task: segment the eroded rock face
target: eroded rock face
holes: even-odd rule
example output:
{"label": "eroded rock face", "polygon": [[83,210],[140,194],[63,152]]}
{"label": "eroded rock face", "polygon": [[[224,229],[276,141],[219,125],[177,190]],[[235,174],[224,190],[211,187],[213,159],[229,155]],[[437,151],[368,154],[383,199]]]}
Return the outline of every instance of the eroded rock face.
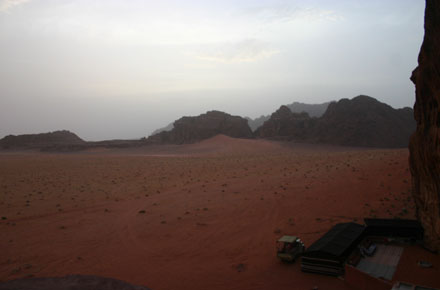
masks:
{"label": "eroded rock face", "polygon": [[369,96],[360,95],[352,99],[342,99],[337,102],[330,103],[324,115],[319,118],[312,118],[306,113],[294,113],[286,106],[282,106],[259,128],[254,133],[256,137],[287,140],[292,140],[299,142],[319,143],[348,146],[353,146],[387,148],[407,148],[409,138],[414,131],[416,126],[413,116],[413,110],[409,108],[396,109]]}
{"label": "eroded rock face", "polygon": [[369,96],[361,95],[350,100],[346,99],[342,99],[329,105],[326,112],[320,119],[313,136],[317,142],[349,146],[375,147],[390,148],[402,148],[407,147],[409,138],[415,129],[415,123],[413,117],[413,112],[411,108],[396,109]]}
{"label": "eroded rock face", "polygon": [[269,120],[265,121],[263,125],[257,129],[254,133],[255,136],[262,138],[268,138],[285,139],[289,140],[293,139],[298,140],[305,140],[310,135],[311,131],[315,124],[317,118],[310,118],[307,112],[298,113],[294,113],[286,106],[281,106],[277,111],[272,114]]}
{"label": "eroded rock face", "polygon": [[[327,102],[319,104],[309,104],[297,102],[294,102],[291,104],[283,106],[289,108],[291,112],[296,113],[301,113],[306,112],[310,117],[314,117],[318,118],[322,116],[331,102]],[[255,119],[247,118],[249,125],[254,132],[265,123],[264,122],[270,119],[271,115],[263,115]]]}
{"label": "eroded rock face", "polygon": [[183,117],[173,123],[174,128],[170,131],[165,131],[148,138],[147,142],[158,143],[166,143],[177,144],[192,143],[212,137],[219,134],[223,134],[231,137],[240,138],[252,138],[252,132],[246,119],[238,116],[234,116],[218,111],[210,111],[206,113],[195,117]]}
{"label": "eroded rock face", "polygon": [[440,106],[440,0],[427,0],[425,14],[425,35],[418,59],[419,66],[413,71],[411,78],[416,88],[416,100],[414,108],[414,116],[417,122],[417,128],[410,140],[410,165],[412,176],[413,195],[416,203],[418,217],[425,231],[425,243],[427,247],[440,253]]}
{"label": "eroded rock face", "polygon": [[56,131],[47,133],[35,134],[13,135],[9,135],[0,140],[0,147],[6,149],[37,149],[46,147],[50,146],[63,145],[76,145],[86,143],[75,134],[71,132],[66,130],[61,131]]}

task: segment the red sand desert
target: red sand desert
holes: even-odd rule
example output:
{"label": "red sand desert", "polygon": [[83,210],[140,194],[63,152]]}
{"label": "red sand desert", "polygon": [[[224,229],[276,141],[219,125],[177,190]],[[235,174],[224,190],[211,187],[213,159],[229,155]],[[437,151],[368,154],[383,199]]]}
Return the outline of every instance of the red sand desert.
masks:
{"label": "red sand desert", "polygon": [[[280,143],[257,140],[244,140],[218,136],[197,144],[176,146],[156,146],[127,150],[100,150],[71,154],[18,153],[0,155],[0,281],[24,277],[62,276],[68,274],[86,274],[112,277],[157,290],[174,289],[309,289],[317,285],[321,289],[347,289],[342,279],[300,272],[300,263],[288,265],[278,261],[275,254],[275,240],[283,234],[299,235],[308,247],[336,223],[352,221],[362,222],[363,217],[391,217],[414,218],[414,206],[410,193],[410,178],[407,149],[379,150]],[[433,266],[440,267],[437,257]]]}

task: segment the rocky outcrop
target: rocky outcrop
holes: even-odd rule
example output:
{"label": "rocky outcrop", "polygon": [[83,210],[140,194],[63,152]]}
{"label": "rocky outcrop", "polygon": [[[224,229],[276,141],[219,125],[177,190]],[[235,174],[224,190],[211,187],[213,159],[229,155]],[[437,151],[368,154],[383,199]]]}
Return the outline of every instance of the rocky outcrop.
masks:
{"label": "rocky outcrop", "polygon": [[[292,103],[284,106],[289,108],[291,112],[296,113],[301,113],[305,112],[311,117],[315,117],[319,118],[324,114],[330,102],[319,104],[308,104],[297,102]],[[248,123],[251,128],[251,130],[255,132],[257,129],[263,125],[265,121],[269,120],[271,116],[269,115],[263,115],[255,119],[252,119],[247,117]]]}
{"label": "rocky outcrop", "polygon": [[415,131],[415,124],[412,109],[408,108],[399,109],[395,109],[368,96],[360,95],[350,100],[346,99],[331,103],[326,112],[319,120],[312,137],[313,140],[322,143],[327,143],[348,146],[398,148],[407,147],[410,135]]}
{"label": "rocky outcrop", "polygon": [[191,143],[210,138],[216,135],[221,134],[231,137],[240,138],[253,138],[252,132],[248,125],[247,120],[238,116],[234,116],[218,111],[210,111],[206,113],[195,117],[182,117],[173,123],[174,128],[170,131],[164,131],[152,136],[147,139],[147,143],[163,143],[178,144]]}
{"label": "rocky outcrop", "polygon": [[38,149],[55,146],[78,145],[84,144],[85,142],[75,134],[69,131],[64,130],[60,131],[56,131],[47,133],[35,134],[13,135],[9,135],[0,140],[0,148],[7,149]]}
{"label": "rocky outcrop", "polygon": [[155,130],[149,135],[155,135],[164,131],[170,131],[174,128],[173,123],[171,123],[166,126]]}
{"label": "rocky outcrop", "polygon": [[413,118],[413,112],[412,108],[395,109],[370,97],[361,95],[350,100],[346,99],[331,103],[322,117],[318,118],[312,118],[306,113],[294,113],[286,106],[281,107],[259,128],[254,133],[255,137],[288,140],[299,142],[321,143],[348,146],[388,148],[400,148],[407,147],[409,138],[415,128],[415,122]]}
{"label": "rocky outcrop", "polygon": [[440,106],[440,2],[436,0],[427,0],[425,14],[425,35],[418,59],[418,66],[413,72],[411,78],[416,88],[416,100],[414,108],[414,116],[417,122],[417,128],[410,141],[410,164],[412,179],[413,196],[417,207],[417,215],[425,231],[425,243],[427,247],[440,253]]}
{"label": "rocky outcrop", "polygon": [[87,275],[69,275],[64,277],[42,278],[25,278],[4,282],[0,282],[0,290],[71,290],[75,289],[88,290],[94,290],[98,289],[103,290],[150,290],[146,287],[132,285],[116,279]]}
{"label": "rocky outcrop", "polygon": [[286,106],[294,113],[299,113],[304,112],[308,113],[310,117],[316,117],[318,118],[322,116],[326,111],[328,107],[331,102],[327,102],[319,104],[308,104],[297,102],[295,102]]}
{"label": "rocky outcrop", "polygon": [[316,118],[310,118],[307,112],[298,113],[294,113],[286,106],[281,106],[277,111],[272,114],[269,120],[265,121],[263,125],[258,128],[254,133],[255,137],[266,138],[290,140],[294,139],[297,140],[303,140],[307,139],[311,131],[314,127],[316,122]]}
{"label": "rocky outcrop", "polygon": [[263,125],[265,121],[267,121],[270,117],[270,115],[261,115],[261,116],[254,119],[247,117],[245,118],[248,120],[248,124],[252,131],[255,132],[259,127]]}

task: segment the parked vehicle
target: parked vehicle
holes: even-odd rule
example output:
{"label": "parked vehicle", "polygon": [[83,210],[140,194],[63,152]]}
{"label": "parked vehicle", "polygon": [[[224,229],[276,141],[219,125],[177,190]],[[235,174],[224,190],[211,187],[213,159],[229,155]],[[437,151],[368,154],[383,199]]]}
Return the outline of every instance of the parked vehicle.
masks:
{"label": "parked vehicle", "polygon": [[277,244],[277,256],[281,261],[286,262],[293,262],[299,257],[300,257],[305,250],[305,247],[303,243],[298,237],[294,236],[289,236],[285,235],[278,239]]}

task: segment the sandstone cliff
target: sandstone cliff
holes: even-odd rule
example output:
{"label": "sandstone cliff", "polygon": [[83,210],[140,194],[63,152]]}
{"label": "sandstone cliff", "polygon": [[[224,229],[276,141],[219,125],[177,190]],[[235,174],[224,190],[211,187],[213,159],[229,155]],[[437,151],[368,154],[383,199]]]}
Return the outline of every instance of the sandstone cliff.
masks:
{"label": "sandstone cliff", "polygon": [[[296,113],[301,113],[305,112],[311,117],[315,117],[319,118],[324,114],[328,106],[332,102],[328,102],[319,104],[307,104],[298,102],[294,102],[288,105],[285,105],[285,107],[289,108],[291,112]],[[264,122],[270,119],[271,115],[263,115],[255,119],[252,119],[247,117],[248,123],[252,131],[255,131],[264,124]]]}
{"label": "sandstone cliff", "polygon": [[234,116],[218,111],[210,111],[206,113],[195,117],[182,117],[173,123],[174,128],[170,131],[164,131],[149,137],[146,141],[149,143],[166,143],[177,144],[192,143],[212,137],[219,134],[223,134],[227,136],[239,138],[252,138],[252,132],[248,125],[247,120],[238,116]]}
{"label": "sandstone cliff", "polygon": [[411,79],[414,83],[416,88],[416,100],[414,108],[414,115],[417,122],[417,128],[410,141],[410,165],[412,176],[413,195],[416,203],[418,217],[425,231],[425,243],[427,247],[440,253],[440,106],[440,0],[427,0],[425,14],[425,35],[418,59],[418,66],[413,72]]}
{"label": "sandstone cliff", "polygon": [[318,142],[349,146],[375,147],[394,148],[402,148],[408,146],[409,138],[415,129],[415,123],[413,117],[413,111],[409,108],[395,109],[368,96],[360,95],[350,100],[344,99],[330,104],[325,114],[320,118],[313,134],[313,139]]}
{"label": "sandstone cliff", "polygon": [[63,130],[61,131],[56,131],[47,133],[35,134],[13,135],[9,135],[0,140],[0,148],[7,149],[39,149],[51,146],[70,145],[78,145],[86,143],[75,134],[69,131]]}
{"label": "sandstone cliff", "polygon": [[293,113],[300,113],[304,112],[308,113],[310,117],[316,117],[318,118],[322,116],[326,111],[328,107],[331,102],[327,102],[319,104],[308,104],[297,102],[293,102],[292,104],[286,105]]}
{"label": "sandstone cliff", "polygon": [[318,118],[312,118],[306,113],[294,113],[286,106],[281,107],[259,128],[254,133],[255,137],[288,140],[299,142],[321,143],[349,146],[392,148],[400,148],[407,147],[409,138],[415,128],[415,122],[413,118],[413,112],[411,108],[395,109],[370,97],[361,95],[350,100],[346,99],[331,103],[322,117]]}
{"label": "sandstone cliff", "polygon": [[166,126],[155,130],[149,135],[155,135],[164,131],[170,131],[172,130],[174,126],[173,127],[173,123],[171,123]]}
{"label": "sandstone cliff", "polygon": [[274,112],[268,120],[254,132],[255,137],[271,138],[289,140],[295,139],[298,140],[303,140],[307,139],[314,127],[316,122],[316,118],[310,118],[307,112],[298,113],[294,113],[286,106],[282,106],[275,112]]}

